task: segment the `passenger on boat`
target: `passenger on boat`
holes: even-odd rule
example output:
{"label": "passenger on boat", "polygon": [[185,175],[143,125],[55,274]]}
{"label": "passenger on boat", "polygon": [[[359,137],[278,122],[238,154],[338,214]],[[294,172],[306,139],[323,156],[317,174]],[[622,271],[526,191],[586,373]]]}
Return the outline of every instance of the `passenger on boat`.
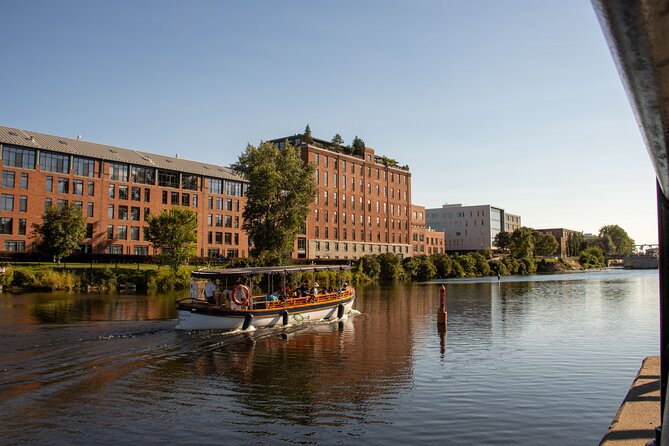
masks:
{"label": "passenger on boat", "polygon": [[275,301],[279,300],[279,296],[277,292],[275,292],[273,293],[268,295],[266,299],[268,301]]}
{"label": "passenger on boat", "polygon": [[216,304],[215,294],[216,294],[217,287],[215,283],[211,280],[209,280],[205,286],[204,290],[204,294],[206,299],[208,303],[212,304]]}
{"label": "passenger on boat", "polygon": [[316,282],[314,282],[314,287],[312,289],[310,294],[313,294],[314,296],[319,294],[319,284]]}

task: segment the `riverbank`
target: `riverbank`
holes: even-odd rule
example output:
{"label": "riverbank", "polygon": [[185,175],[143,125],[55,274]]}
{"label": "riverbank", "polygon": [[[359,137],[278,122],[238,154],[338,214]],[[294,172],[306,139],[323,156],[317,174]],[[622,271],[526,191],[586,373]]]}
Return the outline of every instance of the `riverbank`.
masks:
{"label": "riverbank", "polygon": [[658,355],[645,358],[639,371],[606,434],[600,443],[600,446],[643,446],[649,441],[655,438],[655,427],[660,425],[660,367]]}

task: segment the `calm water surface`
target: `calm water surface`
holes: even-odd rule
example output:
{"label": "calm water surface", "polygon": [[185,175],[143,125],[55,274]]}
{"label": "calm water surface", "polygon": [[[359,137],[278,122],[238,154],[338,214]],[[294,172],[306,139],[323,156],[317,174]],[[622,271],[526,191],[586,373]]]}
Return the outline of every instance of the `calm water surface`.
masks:
{"label": "calm water surface", "polygon": [[526,444],[595,445],[603,436],[645,356],[658,353],[658,280],[656,271],[636,272],[613,270],[603,272],[523,278],[448,281],[448,330],[436,326],[437,284],[360,288],[355,307],[360,314],[346,320],[230,334],[210,332],[176,332],[174,295],[0,294],[0,444],[336,444]]}

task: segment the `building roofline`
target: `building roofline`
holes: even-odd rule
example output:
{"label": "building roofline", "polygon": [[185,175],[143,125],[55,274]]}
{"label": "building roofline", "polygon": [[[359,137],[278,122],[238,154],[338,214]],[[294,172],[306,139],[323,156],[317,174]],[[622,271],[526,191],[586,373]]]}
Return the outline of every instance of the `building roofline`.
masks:
{"label": "building roofline", "polygon": [[44,150],[66,154],[99,159],[106,161],[122,163],[188,173],[215,178],[219,178],[238,181],[246,181],[241,176],[229,167],[208,163],[157,154],[134,149],[128,149],[81,140],[45,134],[38,132],[8,127],[0,126],[0,144],[12,145],[40,150]]}

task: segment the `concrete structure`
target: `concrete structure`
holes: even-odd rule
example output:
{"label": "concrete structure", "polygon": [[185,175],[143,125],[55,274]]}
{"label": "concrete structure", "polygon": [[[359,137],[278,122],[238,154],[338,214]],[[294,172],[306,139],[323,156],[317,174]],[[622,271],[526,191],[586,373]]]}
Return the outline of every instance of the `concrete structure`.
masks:
{"label": "concrete structure", "polygon": [[245,183],[235,172],[226,167],[135,150],[127,149],[0,126],[0,143],[2,163],[2,181],[0,209],[0,249],[7,251],[33,251],[37,248],[30,236],[32,223],[41,223],[41,216],[46,207],[68,203],[80,205],[87,220],[87,236],[81,246],[84,253],[100,253],[142,255],[154,254],[143,234],[146,216],[177,205],[190,208],[198,213],[197,254],[201,256],[245,257],[248,253],[248,241],[245,233],[241,230]]}
{"label": "concrete structure", "polygon": [[426,226],[425,221],[425,206],[411,204],[411,216],[410,220],[412,249],[412,255],[420,255],[441,254],[445,252],[444,235],[443,231],[438,231]]}
{"label": "concrete structure", "polygon": [[[461,252],[476,251],[492,248],[492,243],[496,234],[504,230],[503,223],[507,221],[505,210],[491,205],[484,205],[464,206],[460,204],[445,204],[440,208],[426,209],[426,224],[435,229],[445,233],[445,251],[457,251]],[[514,217],[513,224],[521,227],[520,215],[507,214]]]}
{"label": "concrete structure", "polygon": [[550,234],[555,237],[559,247],[557,252],[554,254],[564,257],[576,254],[570,253],[568,245],[568,239],[570,235],[583,235],[583,231],[577,231],[564,228],[552,228],[548,229],[536,229],[537,231]]}
{"label": "concrete structure", "polygon": [[314,165],[317,190],[317,197],[312,205],[305,227],[305,233],[298,235],[296,257],[316,259],[355,259],[367,254],[391,252],[406,257],[411,255],[409,214],[411,199],[411,175],[407,166],[398,166],[396,162],[385,157],[377,156],[373,148],[365,147],[363,151],[355,155],[350,147],[337,146],[329,142],[300,134],[271,140],[281,148],[287,142],[300,149],[303,160]]}

